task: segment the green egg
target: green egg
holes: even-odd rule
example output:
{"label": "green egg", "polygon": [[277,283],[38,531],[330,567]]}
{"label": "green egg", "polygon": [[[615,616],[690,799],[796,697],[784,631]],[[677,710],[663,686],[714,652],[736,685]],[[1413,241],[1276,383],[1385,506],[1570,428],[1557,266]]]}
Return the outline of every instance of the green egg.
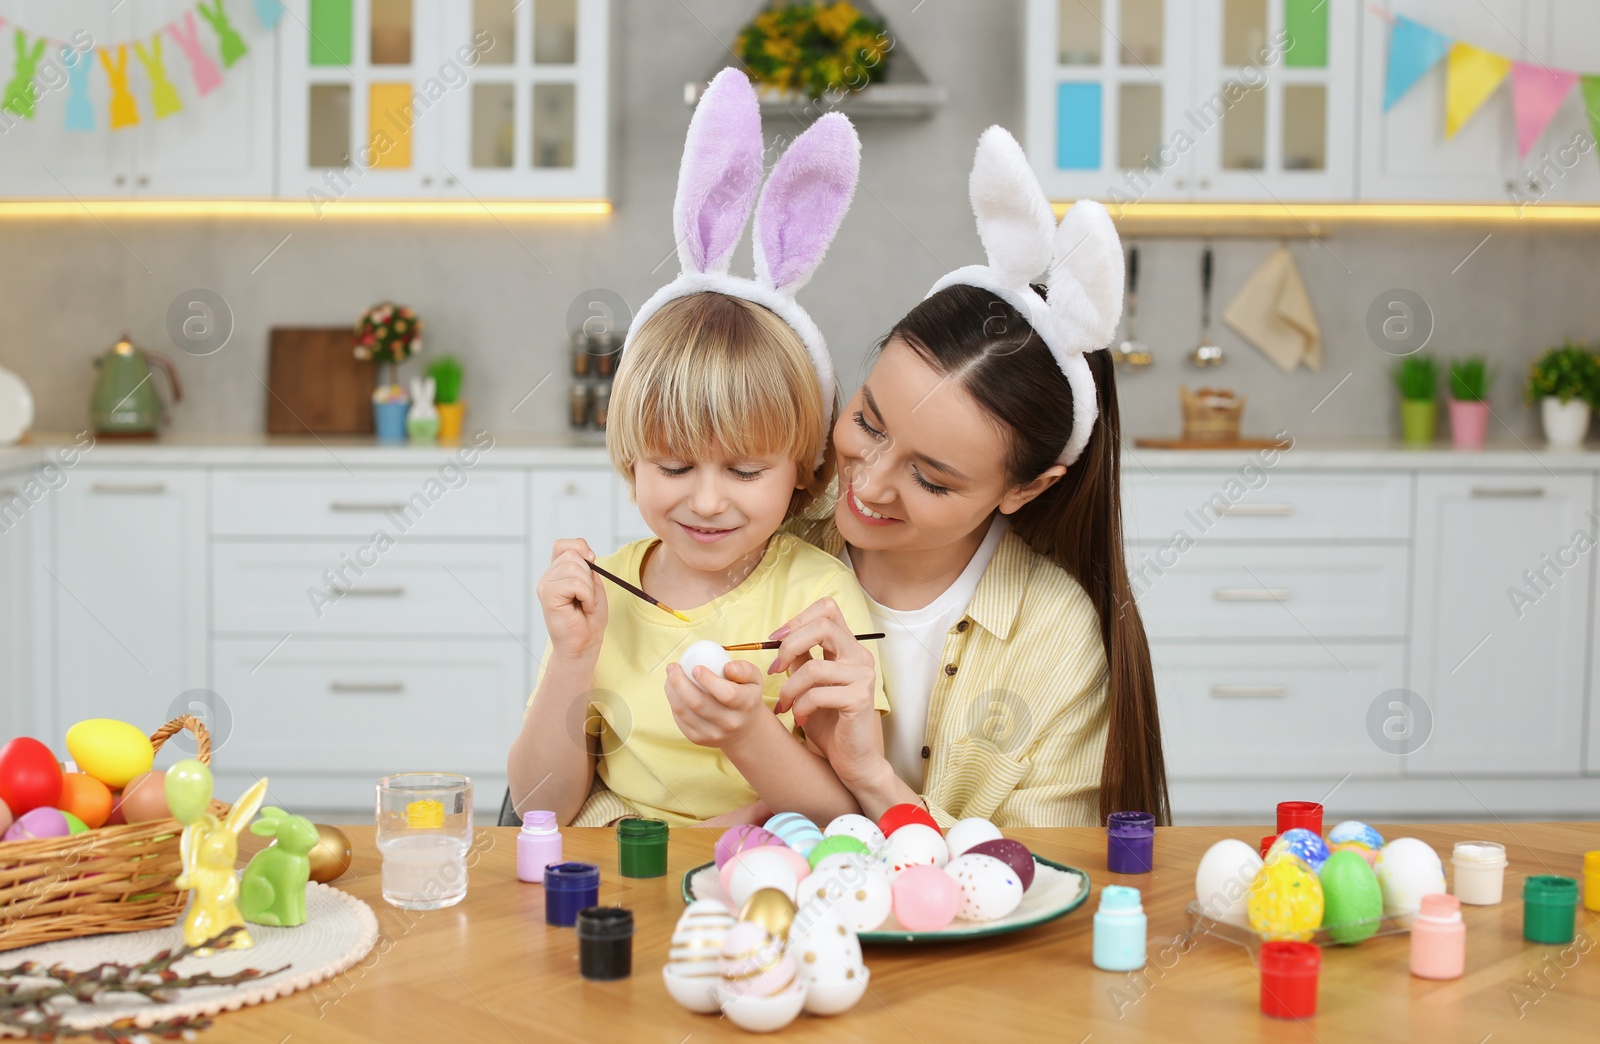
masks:
{"label": "green egg", "polygon": [[1374,871],[1357,851],[1340,850],[1333,852],[1323,866],[1320,875],[1324,898],[1323,926],[1334,941],[1344,944],[1358,943],[1376,934],[1383,912],[1382,891]]}
{"label": "green egg", "polygon": [[826,856],[842,852],[853,852],[871,856],[869,847],[857,838],[845,835],[837,835],[830,837],[826,837],[814,846],[807,855],[808,862],[813,869]]}
{"label": "green egg", "polygon": [[72,813],[63,811],[62,816],[67,823],[69,828],[69,836],[76,835],[84,832],[89,829],[85,823],[78,817]]}

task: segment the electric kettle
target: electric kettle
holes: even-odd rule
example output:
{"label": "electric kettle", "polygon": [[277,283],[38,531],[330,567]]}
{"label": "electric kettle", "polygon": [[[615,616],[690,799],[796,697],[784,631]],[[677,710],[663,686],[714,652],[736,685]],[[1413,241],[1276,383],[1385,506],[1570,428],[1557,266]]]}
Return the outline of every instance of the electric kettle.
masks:
{"label": "electric kettle", "polygon": [[160,352],[142,350],[133,345],[124,331],[123,336],[106,354],[95,359],[94,364],[99,371],[90,403],[92,426],[98,435],[132,437],[153,436],[165,417],[165,407],[152,382],[151,364],[164,371],[171,388],[174,403],[182,399],[181,386],[171,360]]}

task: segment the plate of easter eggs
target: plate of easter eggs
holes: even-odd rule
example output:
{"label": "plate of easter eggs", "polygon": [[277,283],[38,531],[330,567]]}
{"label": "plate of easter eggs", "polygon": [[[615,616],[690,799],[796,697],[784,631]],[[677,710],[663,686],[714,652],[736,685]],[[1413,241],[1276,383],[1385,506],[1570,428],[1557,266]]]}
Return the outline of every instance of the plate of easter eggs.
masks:
{"label": "plate of easter eggs", "polygon": [[824,910],[848,927],[864,943],[939,943],[999,935],[1028,929],[1062,917],[1086,902],[1091,881],[1085,871],[1038,857],[983,818],[962,819],[943,832],[924,807],[907,804],[890,808],[876,823],[860,814],[845,814],[820,827],[799,813],[779,813],[762,826],[742,825],[729,829],[717,840],[714,861],[686,872],[681,886],[685,903],[712,899],[735,911],[743,909],[758,892],[777,890],[790,898],[802,919],[809,909]]}

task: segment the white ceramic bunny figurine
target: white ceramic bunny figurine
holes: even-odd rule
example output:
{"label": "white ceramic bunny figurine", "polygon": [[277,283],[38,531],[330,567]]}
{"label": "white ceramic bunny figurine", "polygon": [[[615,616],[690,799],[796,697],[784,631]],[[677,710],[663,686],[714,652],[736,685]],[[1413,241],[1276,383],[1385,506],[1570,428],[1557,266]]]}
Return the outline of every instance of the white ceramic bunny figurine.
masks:
{"label": "white ceramic bunny figurine", "polygon": [[431,377],[412,377],[410,383],[412,403],[408,418],[421,421],[436,420],[438,415],[434,402],[436,391],[435,379]]}

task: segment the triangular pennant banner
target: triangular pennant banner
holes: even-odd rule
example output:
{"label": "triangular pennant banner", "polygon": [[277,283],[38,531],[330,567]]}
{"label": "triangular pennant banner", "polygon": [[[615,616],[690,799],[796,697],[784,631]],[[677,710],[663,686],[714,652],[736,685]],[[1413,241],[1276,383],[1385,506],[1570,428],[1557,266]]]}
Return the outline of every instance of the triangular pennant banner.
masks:
{"label": "triangular pennant banner", "polygon": [[1600,76],[1592,75],[1582,75],[1580,79],[1580,87],[1584,106],[1590,121],[1591,133],[1595,140],[1600,140]]}
{"label": "triangular pennant banner", "polygon": [[1447,68],[1447,87],[1446,138],[1452,138],[1497,88],[1510,72],[1512,63],[1509,58],[1457,41],[1450,49]]}
{"label": "triangular pennant banner", "polygon": [[1519,157],[1524,159],[1579,79],[1576,73],[1520,62],[1513,62],[1512,74],[1513,96],[1517,129]]}
{"label": "triangular pennant banner", "polygon": [[1385,113],[1419,80],[1443,58],[1450,48],[1451,40],[1442,34],[1402,16],[1396,16],[1390,38],[1383,107]]}

